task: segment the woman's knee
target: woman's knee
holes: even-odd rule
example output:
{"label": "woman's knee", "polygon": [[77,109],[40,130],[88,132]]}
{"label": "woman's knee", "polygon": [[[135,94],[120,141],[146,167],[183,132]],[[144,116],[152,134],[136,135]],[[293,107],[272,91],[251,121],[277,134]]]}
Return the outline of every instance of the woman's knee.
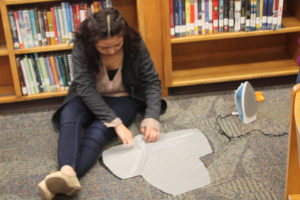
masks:
{"label": "woman's knee", "polygon": [[88,109],[87,108],[79,97],[75,97],[75,98],[65,105],[61,112],[60,117],[60,122],[63,123],[75,123],[78,119],[79,118],[87,114],[88,113]]}

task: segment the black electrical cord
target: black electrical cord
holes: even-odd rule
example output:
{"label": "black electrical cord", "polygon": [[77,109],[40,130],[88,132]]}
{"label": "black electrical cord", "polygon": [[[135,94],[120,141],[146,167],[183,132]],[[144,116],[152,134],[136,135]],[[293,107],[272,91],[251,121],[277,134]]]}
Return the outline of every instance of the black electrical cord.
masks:
{"label": "black electrical cord", "polygon": [[232,139],[239,138],[249,135],[249,134],[257,132],[263,134],[264,136],[273,137],[279,137],[289,134],[286,132],[284,132],[280,134],[267,134],[261,130],[259,129],[254,129],[247,132],[243,134],[236,136],[229,136],[222,128],[219,122],[220,119],[224,119],[229,117],[234,115],[232,114],[232,112],[231,114],[221,115],[220,113],[217,117],[215,121],[215,124],[218,129],[218,133],[221,135],[225,136],[230,142]]}

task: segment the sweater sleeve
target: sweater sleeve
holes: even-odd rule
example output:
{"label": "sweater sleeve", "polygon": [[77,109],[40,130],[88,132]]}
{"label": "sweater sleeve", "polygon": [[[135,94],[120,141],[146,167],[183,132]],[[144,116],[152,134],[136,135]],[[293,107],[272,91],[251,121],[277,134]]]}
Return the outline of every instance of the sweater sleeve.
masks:
{"label": "sweater sleeve", "polygon": [[87,64],[84,58],[83,44],[78,40],[74,40],[74,46],[72,52],[72,56],[74,76],[73,84],[77,85],[76,86],[77,95],[80,96],[90,110],[94,113],[97,118],[105,124],[111,122],[118,117],[116,115],[105,102],[102,97],[96,89],[96,85],[95,80],[92,76],[87,70]]}
{"label": "sweater sleeve", "polygon": [[144,118],[141,123],[141,127],[145,127],[148,126],[154,128],[159,131],[160,131],[160,123],[156,120],[152,118]]}
{"label": "sweater sleeve", "polygon": [[145,94],[146,100],[146,108],[144,118],[152,118],[158,121],[159,120],[161,105],[161,82],[159,78],[150,55],[145,45],[144,44],[144,48],[141,55],[142,55],[139,60],[139,82],[141,85]]}

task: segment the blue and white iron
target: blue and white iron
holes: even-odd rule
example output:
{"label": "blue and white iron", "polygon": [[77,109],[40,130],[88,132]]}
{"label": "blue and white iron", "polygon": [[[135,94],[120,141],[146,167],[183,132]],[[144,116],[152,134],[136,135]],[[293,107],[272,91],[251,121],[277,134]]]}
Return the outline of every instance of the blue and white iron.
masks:
{"label": "blue and white iron", "polygon": [[239,86],[239,87],[235,92],[235,102],[238,113],[240,119],[243,123],[247,124],[255,120],[256,120],[256,116],[258,108],[257,102],[254,90],[250,83],[247,81],[243,83]]}

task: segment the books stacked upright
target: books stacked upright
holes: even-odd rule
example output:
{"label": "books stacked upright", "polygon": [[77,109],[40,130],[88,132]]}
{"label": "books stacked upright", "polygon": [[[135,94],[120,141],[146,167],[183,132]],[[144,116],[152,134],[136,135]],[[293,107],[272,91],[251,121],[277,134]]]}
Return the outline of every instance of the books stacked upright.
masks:
{"label": "books stacked upright", "polygon": [[257,31],[260,30],[276,30],[281,28],[283,5],[283,0],[169,0],[170,12],[170,28],[171,38],[192,35],[204,34],[221,32]]}
{"label": "books stacked upright", "polygon": [[70,42],[73,38],[73,34],[78,28],[80,23],[93,13],[98,11],[106,7],[112,7],[112,0],[101,0],[88,3],[84,1],[75,3],[63,2],[57,4],[53,4],[49,7],[45,8],[41,7],[44,5],[38,5],[33,8],[13,9],[8,11],[8,15],[15,49],[20,49],[40,46],[61,44]]}
{"label": "books stacked upright", "polygon": [[66,90],[68,89],[70,85],[73,78],[72,75],[73,68],[71,58],[72,56],[70,52],[63,52],[50,55],[40,55],[36,53],[22,56],[17,56],[16,59],[18,71],[22,92],[23,95],[29,95],[36,94],[44,92],[56,92]]}

